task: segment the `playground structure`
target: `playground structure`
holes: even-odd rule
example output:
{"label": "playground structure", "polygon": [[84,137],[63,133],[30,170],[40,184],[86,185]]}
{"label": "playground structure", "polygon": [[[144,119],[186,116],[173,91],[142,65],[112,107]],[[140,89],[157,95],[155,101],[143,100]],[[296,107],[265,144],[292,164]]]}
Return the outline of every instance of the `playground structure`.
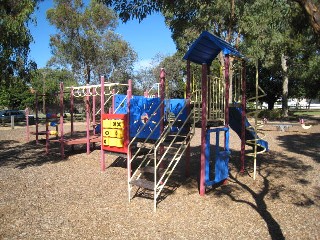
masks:
{"label": "playground structure", "polygon": [[[203,32],[199,37],[190,47],[184,57],[187,63],[186,99],[169,99],[166,95],[165,83],[166,77],[165,69],[161,69],[158,93],[149,97],[147,92],[142,96],[133,96],[131,79],[127,84],[107,83],[102,75],[100,85],[89,85],[70,88],[71,104],[71,139],[64,138],[63,121],[64,108],[63,99],[64,90],[62,82],[60,86],[60,112],[59,139],[49,140],[60,143],[61,156],[64,157],[64,145],[87,144],[87,154],[90,154],[90,143],[101,142],[101,157],[100,162],[101,170],[105,172],[105,153],[112,152],[125,155],[127,159],[128,183],[128,200],[146,190],[153,191],[154,208],[156,212],[157,201],[180,160],[184,159],[187,177],[190,172],[190,143],[195,133],[196,123],[201,124],[200,189],[200,195],[204,195],[207,188],[228,179],[228,164],[230,156],[229,139],[230,127],[238,134],[241,140],[241,172],[244,172],[245,154],[245,145],[251,145],[254,151],[251,155],[256,159],[257,154],[262,153],[268,150],[268,143],[258,136],[258,125],[256,121],[253,127],[246,117],[246,96],[245,61],[242,55],[227,42],[207,32]],[[84,97],[86,104],[86,138],[73,139],[73,97]],[[210,66],[220,53],[223,55],[224,67],[216,76],[210,74]],[[95,116],[100,113],[100,135],[90,134],[90,97],[92,97],[92,126],[97,127]],[[201,65],[201,80],[198,85],[192,79],[191,62]],[[215,154],[212,158],[210,138],[210,134],[215,134]],[[112,88],[118,86],[128,87],[125,96]],[[95,111],[95,105],[96,97],[100,95],[101,110]],[[236,74],[234,70],[230,72],[231,67],[236,61],[240,70]],[[105,105],[111,101],[111,107],[105,113]],[[49,132],[46,128],[46,137]]]}
{"label": "playground structure", "polygon": [[[184,155],[186,172],[187,177],[190,171],[190,142],[195,133],[196,122],[201,123],[200,196],[205,194],[206,188],[228,179],[228,164],[230,155],[229,144],[229,126],[239,135],[241,142],[241,167],[240,171],[244,172],[245,145],[251,145],[254,150],[253,156],[256,162],[256,155],[268,150],[268,143],[259,137],[257,125],[252,126],[246,118],[245,77],[245,62],[242,55],[228,43],[217,37],[207,32],[203,32],[190,48],[184,57],[187,62],[186,99],[168,99],[165,95],[165,71],[161,68],[159,88],[159,97],[150,98],[137,96],[132,96],[131,80],[126,95],[118,95],[114,97],[113,112],[105,114],[102,107],[101,112],[101,170],[105,171],[105,152],[109,151],[113,152],[126,153],[127,157],[128,183],[128,193],[129,201],[135,196],[146,190],[153,190],[154,206],[156,211],[157,200],[177,165]],[[224,69],[223,78],[209,75],[210,65],[221,51],[224,56]],[[191,62],[201,65],[202,69],[201,84],[195,84],[191,76]],[[237,81],[230,80],[230,56],[242,67]],[[215,141],[215,157],[210,157],[210,136],[212,132],[216,134]],[[103,88],[104,78],[101,78],[101,102],[104,102]],[[235,106],[230,102],[235,100],[242,101]],[[231,84],[234,95],[229,90]],[[133,190],[137,191],[132,195]]]}
{"label": "playground structure", "polygon": [[[76,87],[67,87],[68,91],[64,91],[64,86],[62,82],[60,84],[60,90],[58,94],[59,98],[59,114],[54,114],[46,113],[45,125],[46,129],[43,131],[39,131],[38,102],[38,97],[44,96],[40,94],[36,94],[35,112],[36,118],[35,117],[36,132],[29,132],[29,127],[27,121],[27,139],[29,142],[30,134],[34,134],[36,137],[36,144],[39,144],[39,135],[46,135],[46,153],[49,153],[50,142],[56,142],[60,143],[60,154],[63,159],[65,156],[65,146],[70,145],[73,149],[73,145],[86,144],[87,154],[90,153],[91,144],[94,145],[101,142],[100,136],[96,134],[95,127],[97,126],[96,119],[96,115],[99,114],[100,110],[96,111],[96,98],[100,96],[100,91],[97,90],[101,85],[91,85]],[[86,120],[86,130],[85,137],[77,135],[74,128],[74,98],[84,98],[85,102]],[[70,94],[70,124],[71,129],[70,136],[66,136],[64,132],[64,110],[65,112],[64,97],[65,92]],[[104,87],[108,90],[103,94],[109,97],[107,98],[112,100],[112,96],[116,93],[116,87],[127,84],[109,83],[105,83]],[[90,98],[92,98],[92,110],[90,106]],[[56,139],[50,139],[50,135],[54,135]],[[55,126],[55,130],[48,129]],[[92,116],[90,117],[91,109],[92,111]]]}

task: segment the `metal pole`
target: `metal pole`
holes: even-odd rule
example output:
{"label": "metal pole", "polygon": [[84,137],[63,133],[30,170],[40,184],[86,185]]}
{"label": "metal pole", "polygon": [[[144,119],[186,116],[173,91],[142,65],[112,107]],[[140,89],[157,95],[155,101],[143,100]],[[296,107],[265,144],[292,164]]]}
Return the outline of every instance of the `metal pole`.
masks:
{"label": "metal pole", "polygon": [[39,130],[38,129],[39,120],[38,115],[38,95],[36,92],[35,96],[36,100],[35,104],[35,108],[36,122],[35,120],[36,124],[36,144],[39,144],[38,133]]}
{"label": "metal pole", "polygon": [[73,136],[74,132],[74,90],[72,86],[71,88],[70,104],[70,105],[71,125],[71,136]]}
{"label": "metal pole", "polygon": [[205,160],[206,142],[206,138],[207,118],[207,64],[203,62],[202,67],[202,79],[201,83],[202,93],[202,117],[201,126],[202,124],[201,131],[201,157],[200,176],[200,195],[203,196],[205,195]]}
{"label": "metal pole", "polygon": [[27,108],[25,109],[26,117],[26,142],[29,142],[30,138],[29,122],[29,109]]}
{"label": "metal pole", "polygon": [[64,104],[63,100],[64,96],[64,87],[63,82],[60,82],[60,143],[61,155],[63,159],[65,157],[64,150],[64,125],[63,120],[64,108]]}
{"label": "metal pole", "polygon": [[246,142],[245,136],[246,128],[245,124],[246,120],[246,67],[245,60],[243,60],[242,63],[242,81],[241,85],[242,89],[242,93],[241,110],[242,108],[241,115],[241,154],[240,158],[241,164],[240,172],[242,173],[244,172],[245,158],[245,140]]}
{"label": "metal pole", "polygon": [[[93,102],[92,106],[93,104],[92,109],[92,123],[95,129],[96,126],[96,119],[95,115],[96,109],[96,88],[93,88]],[[95,134],[95,130],[94,128],[93,131],[94,136]]]}
{"label": "metal pole", "polygon": [[[187,74],[186,91],[187,109],[187,116],[191,115],[190,114],[190,110],[191,92],[190,88],[191,86],[191,65],[190,60],[187,60]],[[190,142],[189,145],[187,147],[185,157],[186,158],[185,163],[185,173],[186,177],[189,177],[190,175],[190,156],[191,152],[190,147]],[[190,136],[187,140],[188,143],[190,138]],[[190,127],[188,127],[189,129],[190,132]]]}
{"label": "metal pole", "polygon": [[[165,107],[164,109],[165,91],[165,81],[166,73],[164,68],[161,68],[160,73],[160,89],[161,93],[160,94],[160,100],[161,104],[160,109],[160,119],[162,119],[160,123],[160,136],[161,136],[164,130],[164,113]],[[161,157],[164,152],[164,147],[162,144],[160,147],[160,153]],[[163,167],[162,163],[161,165],[160,163],[160,167]]]}
{"label": "metal pole", "polygon": [[105,97],[104,94],[105,89],[104,88],[104,83],[105,79],[104,76],[101,76],[101,86],[100,91],[101,89],[101,96],[100,94],[101,100],[100,102],[101,106],[100,116],[101,130],[100,134],[101,138],[101,150],[100,152],[101,156],[100,161],[101,171],[105,171],[105,153],[103,149],[103,130],[102,117],[104,114],[105,113],[104,108]]}
{"label": "metal pole", "polygon": [[225,71],[225,127],[229,127],[229,89],[230,85],[229,74],[229,64],[230,62],[229,55],[226,55],[224,59]]}
{"label": "metal pole", "polygon": [[[89,87],[87,87],[86,92],[86,137],[87,151],[87,155],[90,154],[90,128],[89,130],[90,122],[90,106],[89,102],[90,100],[90,96],[89,98],[90,92]],[[89,86],[88,83],[87,86]]]}

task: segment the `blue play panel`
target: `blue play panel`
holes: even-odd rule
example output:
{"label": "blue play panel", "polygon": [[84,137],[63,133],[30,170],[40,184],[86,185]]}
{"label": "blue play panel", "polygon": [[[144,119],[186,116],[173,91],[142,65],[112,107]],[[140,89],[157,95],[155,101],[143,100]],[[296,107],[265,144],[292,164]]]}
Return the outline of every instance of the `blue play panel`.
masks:
{"label": "blue play panel", "polygon": [[[160,108],[158,108],[161,102],[160,98],[148,98],[141,96],[133,96],[130,101],[130,114],[129,118],[130,130],[130,136],[131,138],[135,137],[144,139],[148,137],[153,140],[157,140],[160,136],[160,124],[158,124],[160,120]],[[184,106],[186,102],[185,99],[171,99],[165,102],[165,112],[167,112],[167,117],[173,118],[177,118],[176,123],[170,128],[171,132],[178,132],[181,126],[185,120],[187,116],[187,109],[184,109],[181,113],[181,110]],[[126,95],[117,94],[114,99],[115,103],[115,114],[127,114],[127,102]],[[187,133],[189,128],[186,127],[180,132]],[[142,128],[142,130],[137,136],[137,134]],[[154,131],[150,136],[150,134],[154,129]],[[165,121],[169,121],[166,118]]]}

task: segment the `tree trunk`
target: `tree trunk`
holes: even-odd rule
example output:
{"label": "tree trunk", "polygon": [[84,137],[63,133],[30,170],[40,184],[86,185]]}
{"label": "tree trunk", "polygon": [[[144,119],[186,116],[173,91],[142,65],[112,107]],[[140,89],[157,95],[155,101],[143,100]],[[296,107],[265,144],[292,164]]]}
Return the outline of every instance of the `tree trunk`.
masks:
{"label": "tree trunk", "polygon": [[283,75],[282,95],[282,107],[283,117],[288,117],[288,86],[289,80],[288,73],[287,58],[282,52],[281,57],[281,63]]}
{"label": "tree trunk", "polygon": [[318,1],[308,0],[293,0],[296,1],[302,7],[309,17],[310,23],[315,33],[320,37],[320,6],[319,1],[317,4],[316,2]]}
{"label": "tree trunk", "polygon": [[90,84],[90,81],[91,69],[89,64],[87,64],[86,69],[87,76],[86,80],[86,84]]}
{"label": "tree trunk", "polygon": [[270,101],[266,102],[268,103],[268,110],[273,110],[274,108],[275,101]]}

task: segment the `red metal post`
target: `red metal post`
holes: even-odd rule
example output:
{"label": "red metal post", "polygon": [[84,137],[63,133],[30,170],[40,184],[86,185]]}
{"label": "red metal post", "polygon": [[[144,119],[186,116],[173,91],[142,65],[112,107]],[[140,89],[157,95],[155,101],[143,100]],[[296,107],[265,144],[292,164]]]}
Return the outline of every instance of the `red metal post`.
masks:
{"label": "red metal post", "polygon": [[241,120],[242,118],[241,127],[241,156],[240,161],[241,159],[241,165],[240,172],[243,173],[244,171],[245,153],[245,133],[246,129],[245,125],[246,119],[246,67],[245,60],[242,60],[242,81],[241,85],[242,89],[242,99],[241,106],[242,104]]}
{"label": "red metal post", "polygon": [[112,108],[110,113],[113,114],[115,113],[115,93],[116,93],[115,89],[112,89]]}
{"label": "red metal post", "polygon": [[103,136],[102,115],[105,113],[104,108],[105,97],[104,93],[105,91],[104,87],[104,83],[105,79],[104,76],[101,76],[101,91],[100,95],[101,99],[100,103],[101,105],[100,117],[101,121],[100,119],[101,128],[100,126],[101,132],[100,131],[101,141],[101,157],[100,161],[101,171],[105,171],[105,153],[103,149]]}
{"label": "red metal post", "polygon": [[63,159],[65,157],[64,152],[64,121],[63,117],[64,113],[64,89],[63,82],[60,82],[60,141],[61,155]]}
{"label": "red metal post", "polygon": [[[160,119],[162,119],[160,123],[160,134],[161,136],[164,130],[164,118],[163,120],[164,114],[164,108],[165,90],[165,81],[166,73],[164,68],[161,68],[160,73],[160,103],[161,101],[160,110]],[[160,155],[163,155],[164,151],[164,148],[162,144],[160,147]],[[160,167],[162,167],[161,165],[160,163]]]}
{"label": "red metal post", "polygon": [[72,86],[71,90],[70,103],[70,107],[71,123],[71,136],[73,136],[74,132],[74,90]]}
{"label": "red metal post", "polygon": [[[190,109],[191,93],[191,65],[190,60],[187,60],[187,74],[186,91],[187,109],[187,115],[188,117],[190,113]],[[186,177],[189,177],[190,175],[190,143],[187,147],[185,157],[185,173]],[[189,141],[189,139],[186,140]],[[190,131],[190,126],[189,129]]]}
{"label": "red metal post", "polygon": [[90,138],[89,140],[90,136],[90,102],[89,104],[90,99],[89,95],[90,93],[89,86],[87,83],[86,87],[87,85],[86,94],[86,138],[87,150],[87,154],[90,154]]}
{"label": "red metal post", "polygon": [[39,130],[38,129],[39,120],[38,115],[38,95],[36,92],[35,96],[36,100],[35,104],[35,108],[36,122],[35,120],[36,124],[36,144],[40,143],[39,142],[38,137]]}
{"label": "red metal post", "polygon": [[50,153],[49,152],[49,130],[48,123],[49,125],[48,116],[49,118],[47,108],[45,114],[46,117],[45,126],[46,142],[46,154]]}
{"label": "red metal post", "polygon": [[206,142],[206,138],[207,118],[207,68],[207,64],[203,63],[202,66],[202,79],[201,83],[202,93],[202,107],[201,134],[201,156],[200,177],[200,195],[203,196],[205,195],[205,158]]}
{"label": "red metal post", "polygon": [[[128,146],[130,141],[130,101],[132,97],[132,81],[130,78],[128,81],[127,99],[127,126],[125,126],[126,130],[127,138],[126,136],[126,141],[124,144]],[[129,147],[127,150],[127,164],[128,178],[128,182],[131,178],[131,173],[132,175],[131,168],[131,150]]]}
{"label": "red metal post", "polygon": [[[95,116],[96,108],[96,89],[94,86],[92,90],[93,91],[92,94],[93,92],[93,97],[92,102],[93,100],[92,106],[93,104],[92,109],[92,122],[94,129],[96,126],[96,120]],[[95,136],[95,130],[93,129],[94,130],[93,133]]]}
{"label": "red metal post", "polygon": [[229,75],[229,66],[230,62],[229,55],[226,55],[224,58],[225,76],[225,127],[229,127],[229,90],[230,86]]}
{"label": "red metal post", "polygon": [[30,138],[29,122],[29,108],[27,108],[25,109],[26,121],[26,142],[29,142]]}

